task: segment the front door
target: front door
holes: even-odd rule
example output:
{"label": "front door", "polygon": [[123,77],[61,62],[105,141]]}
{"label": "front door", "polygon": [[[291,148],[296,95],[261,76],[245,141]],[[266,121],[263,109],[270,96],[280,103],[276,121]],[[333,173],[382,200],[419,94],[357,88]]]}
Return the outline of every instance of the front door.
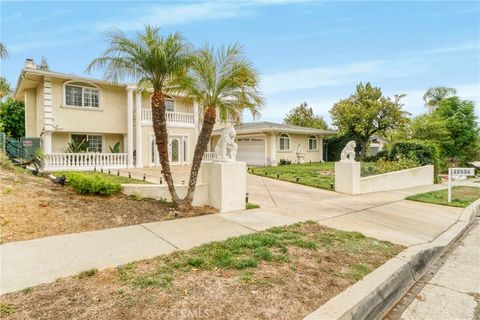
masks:
{"label": "front door", "polygon": [[169,159],[170,163],[173,165],[180,164],[183,158],[183,148],[181,148],[182,141],[182,137],[169,137],[168,149]]}

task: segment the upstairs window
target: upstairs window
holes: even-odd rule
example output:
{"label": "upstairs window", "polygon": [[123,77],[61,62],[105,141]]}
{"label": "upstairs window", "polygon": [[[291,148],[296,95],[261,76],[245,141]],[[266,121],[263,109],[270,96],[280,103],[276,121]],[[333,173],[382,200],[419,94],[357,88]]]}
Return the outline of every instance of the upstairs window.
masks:
{"label": "upstairs window", "polygon": [[282,151],[289,151],[290,149],[290,137],[286,134],[280,134],[279,139],[279,150]]}
{"label": "upstairs window", "polygon": [[316,137],[314,136],[310,136],[308,142],[310,152],[311,151],[319,150],[318,149],[318,141]]}
{"label": "upstairs window", "polygon": [[165,103],[166,111],[170,112],[174,112],[175,110],[175,103],[173,99],[171,99],[167,98],[166,100],[165,98]]}
{"label": "upstairs window", "polygon": [[77,83],[69,83],[64,86],[65,90],[64,94],[65,98],[65,106],[81,107],[100,108],[100,90],[97,88],[87,84]]}

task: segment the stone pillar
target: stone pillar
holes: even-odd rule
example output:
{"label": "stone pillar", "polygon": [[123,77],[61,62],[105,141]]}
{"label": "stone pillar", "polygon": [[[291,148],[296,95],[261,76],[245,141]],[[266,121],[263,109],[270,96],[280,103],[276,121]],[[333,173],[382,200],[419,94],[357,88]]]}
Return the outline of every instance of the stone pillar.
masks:
{"label": "stone pillar", "polygon": [[136,167],[138,168],[142,168],[143,166],[142,155],[142,126],[141,122],[142,118],[142,109],[141,102],[142,100],[141,93],[137,93],[136,96],[135,108],[136,128],[136,144],[135,142],[136,150]]}
{"label": "stone pillar", "polygon": [[126,147],[128,155],[127,156],[127,165],[129,168],[133,168],[133,92],[134,88],[130,87],[127,87],[127,145]]}
{"label": "stone pillar", "polygon": [[352,161],[340,161],[335,163],[335,191],[348,194],[360,194],[360,179],[361,169],[360,162]]}
{"label": "stone pillar", "polygon": [[202,163],[202,174],[203,182],[208,184],[208,189],[210,204],[221,212],[241,210],[245,210],[246,182],[246,162],[211,162],[211,163]]}

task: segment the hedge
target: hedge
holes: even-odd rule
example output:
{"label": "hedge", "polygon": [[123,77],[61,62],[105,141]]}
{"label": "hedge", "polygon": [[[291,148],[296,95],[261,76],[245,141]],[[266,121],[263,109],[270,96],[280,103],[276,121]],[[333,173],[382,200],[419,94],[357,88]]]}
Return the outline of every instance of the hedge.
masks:
{"label": "hedge", "polygon": [[121,187],[120,183],[114,182],[106,178],[99,174],[90,174],[79,172],[70,172],[66,174],[68,183],[75,191],[81,194],[109,196],[121,191]]}

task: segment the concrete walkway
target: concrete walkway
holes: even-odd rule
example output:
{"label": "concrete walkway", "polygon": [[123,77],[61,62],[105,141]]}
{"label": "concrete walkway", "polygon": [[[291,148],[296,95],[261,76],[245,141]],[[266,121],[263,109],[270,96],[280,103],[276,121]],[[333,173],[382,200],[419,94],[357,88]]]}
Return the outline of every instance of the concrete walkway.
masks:
{"label": "concrete walkway", "polygon": [[248,183],[251,201],[260,204],[264,207],[259,209],[167,221],[75,234],[55,236],[32,240],[8,243],[0,245],[0,293],[7,293],[54,280],[60,277],[69,276],[90,268],[106,268],[179,250],[187,249],[209,242],[258,231],[275,226],[290,224],[307,220],[315,220],[327,226],[344,230],[358,231],[370,236],[408,246],[431,241],[451,226],[459,217],[462,209],[417,203],[403,200],[406,195],[426,191],[440,186],[433,186],[395,192],[386,192],[356,196],[347,196],[332,192],[276,180],[248,175]]}
{"label": "concrete walkway", "polygon": [[454,250],[445,263],[425,286],[417,297],[408,307],[402,315],[400,319],[405,320],[420,320],[424,319],[449,320],[467,320],[480,319],[480,225],[477,219],[476,225],[471,229],[467,235]]}

